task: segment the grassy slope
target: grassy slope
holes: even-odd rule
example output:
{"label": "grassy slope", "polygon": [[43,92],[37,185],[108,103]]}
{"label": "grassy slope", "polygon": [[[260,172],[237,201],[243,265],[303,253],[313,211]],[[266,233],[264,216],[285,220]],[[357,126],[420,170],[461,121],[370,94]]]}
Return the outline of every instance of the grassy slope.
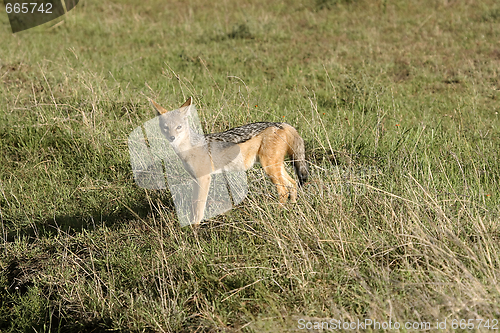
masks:
{"label": "grassy slope", "polygon": [[[284,331],[296,329],[300,318],[372,319],[405,322],[498,317],[499,233],[499,124],[500,6],[494,1],[364,1],[348,3],[291,1],[279,3],[261,1],[217,4],[199,1],[191,4],[129,1],[117,2],[82,2],[54,30],[48,25],[11,36],[6,15],[0,15],[0,215],[2,229],[0,329],[6,330],[64,331],[98,327],[118,329],[180,332],[229,330]],[[153,116],[146,95],[173,109],[193,94],[206,131],[217,131],[251,121],[286,121],[296,126],[306,141],[312,176],[297,205],[279,209],[272,187],[259,169],[249,173],[251,195],[236,209],[205,224],[198,237],[179,228],[167,193],[146,192],[133,184],[126,142],[129,132]]]}

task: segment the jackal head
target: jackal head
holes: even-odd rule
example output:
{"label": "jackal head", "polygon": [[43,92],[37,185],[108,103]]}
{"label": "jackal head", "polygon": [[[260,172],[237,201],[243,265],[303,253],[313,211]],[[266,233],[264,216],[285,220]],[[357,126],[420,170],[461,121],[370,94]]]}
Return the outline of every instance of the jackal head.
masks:
{"label": "jackal head", "polygon": [[188,117],[190,113],[191,96],[179,109],[169,112],[152,100],[150,100],[156,110],[159,117],[159,124],[161,132],[174,147],[178,147],[182,142],[189,141],[189,136],[190,132],[189,127]]}

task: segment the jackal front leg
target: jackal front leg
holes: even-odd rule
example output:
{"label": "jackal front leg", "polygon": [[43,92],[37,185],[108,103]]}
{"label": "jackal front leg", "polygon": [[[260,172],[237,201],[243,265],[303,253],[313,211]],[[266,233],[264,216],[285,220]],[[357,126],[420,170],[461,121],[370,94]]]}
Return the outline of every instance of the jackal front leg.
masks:
{"label": "jackal front leg", "polygon": [[193,187],[192,210],[192,218],[193,224],[198,225],[203,219],[205,209],[211,180],[211,175],[210,174],[197,178],[193,182]]}

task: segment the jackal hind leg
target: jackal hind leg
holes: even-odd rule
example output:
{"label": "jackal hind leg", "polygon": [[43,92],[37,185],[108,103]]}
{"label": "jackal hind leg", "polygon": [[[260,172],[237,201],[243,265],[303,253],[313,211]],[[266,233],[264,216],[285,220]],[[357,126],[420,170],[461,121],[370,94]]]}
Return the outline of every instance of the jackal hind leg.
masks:
{"label": "jackal hind leg", "polygon": [[275,159],[263,156],[261,156],[260,159],[261,164],[264,170],[271,180],[275,185],[277,189],[279,201],[282,204],[286,203],[289,197],[291,196],[292,200],[296,199],[296,192],[291,194],[290,187],[290,182],[286,177],[290,178],[284,169],[283,160]]}
{"label": "jackal hind leg", "polygon": [[287,172],[283,166],[282,168],[283,176],[288,182],[287,186],[289,190],[290,196],[290,202],[295,203],[296,203],[297,199],[297,185],[295,181]]}

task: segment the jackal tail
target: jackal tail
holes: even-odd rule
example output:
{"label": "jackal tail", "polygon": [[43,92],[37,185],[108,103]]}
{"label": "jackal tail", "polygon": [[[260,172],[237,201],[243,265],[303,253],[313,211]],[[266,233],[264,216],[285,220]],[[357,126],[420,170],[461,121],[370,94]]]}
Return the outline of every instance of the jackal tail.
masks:
{"label": "jackal tail", "polygon": [[304,140],[300,136],[295,128],[287,124],[286,129],[288,146],[288,150],[287,152],[292,159],[292,162],[297,176],[299,181],[299,185],[301,186],[307,181],[308,175],[308,166],[305,157],[305,149]]}

